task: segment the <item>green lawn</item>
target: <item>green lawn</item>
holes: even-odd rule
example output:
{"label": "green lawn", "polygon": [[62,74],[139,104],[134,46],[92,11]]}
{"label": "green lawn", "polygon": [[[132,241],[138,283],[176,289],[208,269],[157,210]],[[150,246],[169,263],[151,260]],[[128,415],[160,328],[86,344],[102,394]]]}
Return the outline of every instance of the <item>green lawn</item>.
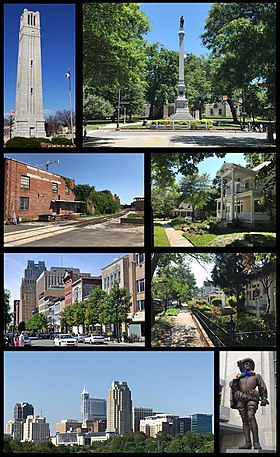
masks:
{"label": "green lawn", "polygon": [[221,247],[227,246],[236,247],[276,247],[276,233],[268,232],[238,232],[240,233],[235,233],[220,235],[206,234],[202,235],[190,236],[185,233],[183,236],[193,243],[195,247],[196,246]]}
{"label": "green lawn", "polygon": [[170,247],[170,244],[164,229],[161,224],[157,223],[154,223],[154,246],[157,247]]}

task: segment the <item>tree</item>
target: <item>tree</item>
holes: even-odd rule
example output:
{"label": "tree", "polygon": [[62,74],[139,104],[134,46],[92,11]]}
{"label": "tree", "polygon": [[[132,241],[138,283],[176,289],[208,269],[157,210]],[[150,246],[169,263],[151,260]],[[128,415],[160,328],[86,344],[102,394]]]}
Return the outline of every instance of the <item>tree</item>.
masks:
{"label": "tree", "polygon": [[106,324],[106,317],[104,320],[104,310],[106,306],[107,293],[99,287],[93,289],[85,301],[86,306],[85,317],[85,324],[92,327],[93,325],[98,323],[101,324]]}
{"label": "tree", "polygon": [[125,288],[120,288],[118,282],[114,281],[113,287],[110,291],[106,301],[108,305],[104,311],[105,316],[107,321],[115,324],[115,332],[117,337],[120,335],[119,330],[119,326],[120,324],[128,322],[128,315],[130,303],[130,296]]}
{"label": "tree", "polygon": [[276,254],[270,253],[254,253],[255,262],[251,271],[252,278],[260,281],[264,288],[267,298],[267,304],[266,313],[268,314],[270,310],[271,305],[270,294],[270,288],[273,283],[276,279],[276,267],[277,261]]}
{"label": "tree", "polygon": [[236,299],[236,308],[237,314],[240,314],[243,308],[244,289],[251,279],[250,274],[251,268],[254,263],[254,258],[253,253],[215,253],[215,264],[211,274],[214,285],[219,287],[230,295],[235,295]]}
{"label": "tree", "polygon": [[6,330],[8,325],[12,322],[13,318],[13,313],[10,312],[10,305],[9,300],[11,296],[11,294],[9,290],[8,289],[4,289],[4,327],[6,332]]}
{"label": "tree", "polygon": [[83,115],[84,119],[88,120],[103,119],[113,116],[115,109],[109,101],[102,97],[97,95],[91,94],[86,94],[86,96],[84,92],[83,107]]}
{"label": "tree", "polygon": [[101,3],[96,2],[83,4],[83,70],[84,86],[90,88],[95,95],[108,94],[108,88],[110,89],[109,96],[105,98],[111,102],[114,96],[116,102],[119,88],[127,90],[127,97],[134,94],[128,91],[128,87],[138,88],[133,92],[138,100],[139,94],[143,105],[145,86],[146,44],[143,37],[150,29],[148,20],[144,12],[140,11],[140,3]]}
{"label": "tree", "polygon": [[[190,253],[186,254],[182,253],[165,253],[153,252],[151,256],[151,281],[158,270],[167,266],[172,262],[176,265],[181,265],[185,263],[191,262],[193,259],[203,266],[203,264],[211,262],[214,258],[212,254],[208,253]],[[151,302],[151,325],[153,326],[155,322],[155,312],[153,300]]]}
{"label": "tree", "polygon": [[[71,114],[69,110],[61,110],[63,111],[58,111],[56,112],[56,116],[61,125],[65,127],[68,127],[70,131],[71,125]],[[72,113],[73,119],[73,124],[75,121],[75,115],[76,114]]]}
{"label": "tree", "polygon": [[[210,9],[204,28],[204,32],[201,36],[203,45],[212,51],[210,57],[215,63],[214,80],[232,100],[232,95],[237,89],[248,88],[254,80],[263,81],[271,85],[266,98],[275,107],[276,37],[276,3],[234,3],[214,3]],[[245,108],[246,100],[242,100]]]}
{"label": "tree", "polygon": [[[166,102],[173,102],[176,92],[176,87],[178,79],[178,51],[169,51],[158,42],[147,47],[147,67],[146,71],[147,87],[146,99],[150,106],[149,119],[152,119],[156,117],[161,118],[163,117],[163,107]],[[159,109],[159,115],[155,117],[155,108]]]}
{"label": "tree", "polygon": [[209,95],[213,91],[212,86],[212,75],[213,71],[211,61],[204,56],[196,56],[193,54],[188,54],[185,63],[185,80],[188,102],[192,106],[192,110],[199,110],[200,115],[200,119],[202,119],[202,114],[204,107],[205,103],[209,101]]}
{"label": "tree", "polygon": [[175,184],[172,186],[165,187],[154,184],[151,190],[151,200],[153,211],[154,217],[163,217],[165,218],[170,217],[172,210],[177,207],[179,194],[178,191],[178,186]]}
{"label": "tree", "polygon": [[22,322],[19,322],[18,327],[18,331],[21,332],[26,330],[26,323],[24,321],[20,321]]}
{"label": "tree", "polygon": [[36,331],[46,329],[47,327],[48,322],[47,318],[44,314],[40,313],[34,313],[27,322],[26,329]]}
{"label": "tree", "polygon": [[216,153],[206,153],[176,152],[166,153],[160,152],[162,153],[151,153],[151,163],[153,178],[155,183],[157,184],[166,186],[174,182],[175,176],[179,173],[185,175],[193,173],[198,173],[198,164],[206,158],[215,156],[220,158],[225,156],[226,152]]}
{"label": "tree", "polygon": [[208,193],[210,184],[210,175],[204,172],[201,176],[197,173],[193,173],[185,176],[180,180],[179,185],[179,192],[181,195],[182,201],[189,203],[192,207],[192,220],[194,220],[195,212],[196,208],[201,208],[206,202],[208,197]]}

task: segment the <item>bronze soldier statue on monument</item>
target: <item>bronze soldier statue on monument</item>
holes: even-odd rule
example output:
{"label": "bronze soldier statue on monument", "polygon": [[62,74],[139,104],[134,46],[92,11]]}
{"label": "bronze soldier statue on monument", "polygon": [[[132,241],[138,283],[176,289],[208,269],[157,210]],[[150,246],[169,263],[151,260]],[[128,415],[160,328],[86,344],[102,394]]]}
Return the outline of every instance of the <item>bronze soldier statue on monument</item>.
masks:
{"label": "bronze soldier statue on monument", "polygon": [[183,29],[184,27],[184,18],[183,14],[180,18],[180,28]]}
{"label": "bronze soldier statue on monument", "polygon": [[240,372],[236,376],[229,384],[231,389],[230,406],[234,409],[238,409],[243,425],[243,431],[245,439],[244,445],[240,446],[239,449],[252,449],[251,434],[252,432],[253,444],[254,449],[262,449],[259,441],[258,426],[255,416],[259,403],[261,406],[265,406],[269,404],[267,397],[267,387],[261,375],[254,372],[255,364],[251,358],[246,358],[237,362]]}

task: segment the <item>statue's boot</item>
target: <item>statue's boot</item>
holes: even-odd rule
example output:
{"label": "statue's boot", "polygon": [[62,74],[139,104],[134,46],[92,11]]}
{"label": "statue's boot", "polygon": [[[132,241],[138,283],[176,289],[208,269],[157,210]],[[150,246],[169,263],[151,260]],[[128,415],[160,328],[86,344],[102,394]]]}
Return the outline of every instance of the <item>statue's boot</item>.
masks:
{"label": "statue's boot", "polygon": [[247,423],[243,423],[243,431],[245,439],[245,444],[244,442],[243,446],[240,446],[239,449],[251,449],[252,447],[249,424]]}
{"label": "statue's boot", "polygon": [[261,445],[260,445],[259,441],[253,441],[253,445],[254,449],[262,449]]}
{"label": "statue's boot", "polygon": [[262,449],[261,444],[260,446],[258,431],[258,426],[255,417],[254,417],[250,419],[250,425],[253,437],[253,445],[254,449]]}
{"label": "statue's boot", "polygon": [[245,441],[245,443],[241,446],[239,446],[239,449],[251,449],[252,447],[252,443],[250,442]]}

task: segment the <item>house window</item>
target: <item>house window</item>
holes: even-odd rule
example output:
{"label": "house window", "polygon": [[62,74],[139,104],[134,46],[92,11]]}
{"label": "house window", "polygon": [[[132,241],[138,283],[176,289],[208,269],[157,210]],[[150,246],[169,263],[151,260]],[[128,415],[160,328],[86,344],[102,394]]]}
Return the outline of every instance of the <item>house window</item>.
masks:
{"label": "house window", "polygon": [[21,188],[28,189],[30,189],[30,178],[27,176],[22,175],[21,178]]}
{"label": "house window", "polygon": [[104,290],[106,290],[107,283],[107,279],[105,276],[104,278]]}
{"label": "house window", "polygon": [[258,212],[262,212],[262,210],[261,205],[259,200],[254,200],[254,209],[255,213]]}
{"label": "house window", "polygon": [[121,274],[119,270],[118,272],[118,278],[117,279],[119,285],[121,281]]}
{"label": "house window", "polygon": [[145,254],[143,253],[138,253],[140,254],[136,254],[136,265],[138,265],[144,262],[145,260]]}
{"label": "house window", "polygon": [[136,307],[137,311],[141,311],[145,310],[145,300],[137,300],[136,303]]}
{"label": "house window", "polygon": [[222,110],[223,109],[219,108],[219,115],[222,115]]}
{"label": "house window", "polygon": [[249,179],[247,182],[246,180],[244,184],[245,190],[249,190],[250,188],[249,183]]}
{"label": "house window", "polygon": [[69,195],[69,187],[67,186],[65,186],[65,194],[68,195]]}
{"label": "house window", "polygon": [[140,293],[145,291],[145,280],[143,279],[139,279],[141,280],[137,280],[136,283],[136,287],[137,293]]}
{"label": "house window", "polygon": [[27,197],[20,197],[20,210],[28,210],[29,208],[29,198]]}
{"label": "house window", "polygon": [[238,214],[243,213],[243,201],[238,201],[237,203],[237,207],[235,209],[237,213]]}
{"label": "house window", "polygon": [[58,191],[58,184],[53,182],[52,183],[52,191],[53,193],[57,193]]}
{"label": "house window", "polygon": [[212,107],[210,110],[210,115],[213,115],[214,114],[213,109]]}

